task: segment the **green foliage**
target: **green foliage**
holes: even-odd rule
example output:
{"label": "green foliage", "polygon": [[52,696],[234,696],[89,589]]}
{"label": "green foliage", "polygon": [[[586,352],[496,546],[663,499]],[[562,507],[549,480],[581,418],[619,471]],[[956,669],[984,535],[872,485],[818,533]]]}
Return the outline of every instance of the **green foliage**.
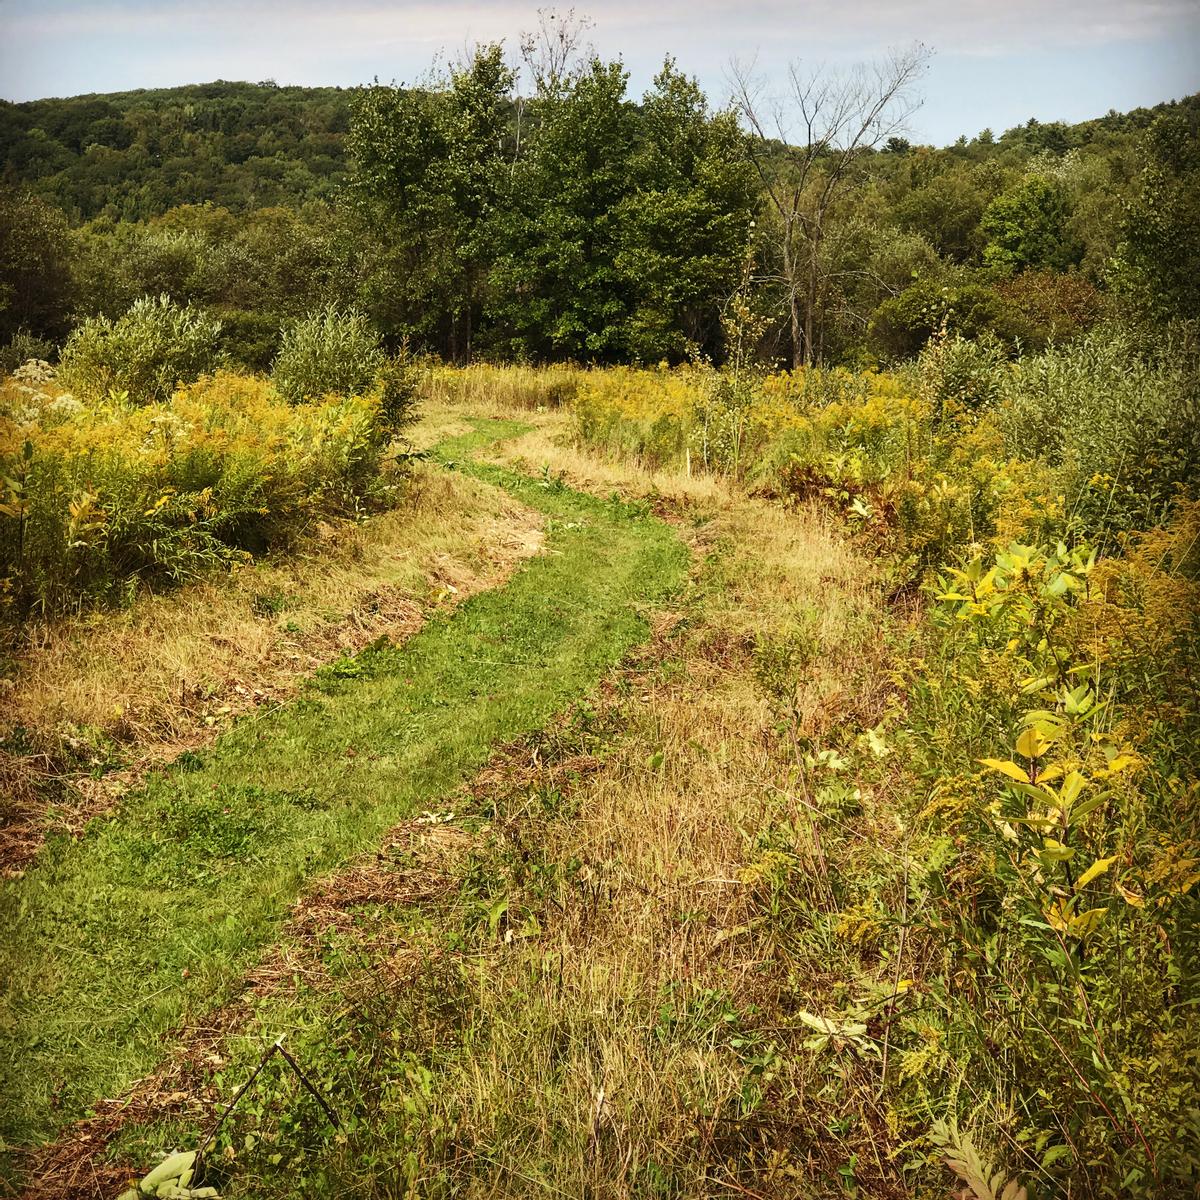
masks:
{"label": "green foliage", "polygon": [[958,170],[936,175],[927,182],[907,192],[896,205],[895,218],[901,228],[923,235],[940,254],[955,262],[976,261],[981,250],[980,223],[988,197],[971,173]]}
{"label": "green foliage", "polygon": [[1194,105],[1190,111],[1167,113],[1157,118],[1143,139],[1145,163],[1122,225],[1123,240],[1116,269],[1116,282],[1140,314],[1159,320],[1172,317],[1195,318],[1200,312],[1200,173],[1200,107]]}
{"label": "green foliage", "polygon": [[215,317],[189,305],[177,305],[164,295],[156,300],[146,296],[136,301],[125,314],[114,320],[101,316],[88,319],[71,334],[61,352],[58,380],[82,400],[99,401],[112,394],[122,394],[139,404],[166,400],[179,382],[191,382],[220,365],[219,337],[222,325]]}
{"label": "green foliage", "polygon": [[719,350],[717,311],[737,275],[746,223],[756,201],[736,123],[729,114],[711,114],[698,87],[667,63],[639,110],[625,98],[626,74],[620,64],[593,61],[555,76],[529,101],[513,99],[513,76],[496,46],[480,48],[469,65],[421,89],[369,88],[355,99],[351,138],[358,217],[380,248],[370,262],[362,294],[367,309],[387,332],[440,348],[458,362],[479,345],[517,358],[597,360],[683,358],[698,349]]}
{"label": "green foliage", "polygon": [[[44,209],[15,223],[39,233],[13,241],[8,267],[24,280],[24,316],[12,309],[0,322],[54,339],[66,334],[73,313],[117,317],[142,295],[163,295],[228,316],[223,345],[234,361],[262,370],[277,347],[269,329],[327,305],[364,310],[387,340],[463,362],[478,354],[529,361],[647,362],[723,357],[719,314],[736,286],[747,225],[754,218],[755,309],[782,313],[797,298],[780,255],[782,213],[761,206],[763,186],[781,175],[780,147],[765,143],[755,176],[748,174],[746,136],[729,112],[712,112],[698,86],[669,60],[639,104],[627,97],[621,63],[576,58],[568,35],[561,64],[534,77],[534,95],[520,97],[499,45],[480,46],[467,61],[408,87],[372,86],[351,91],[222,84],[0,106],[0,150],[7,172],[84,224],[68,233]],[[1070,126],[1037,123],[940,150],[895,138],[884,152],[857,156],[810,243],[792,219],[791,249],[805,257],[801,331],[780,318],[766,325],[756,351],[767,363],[798,336],[814,360],[857,367],[915,354],[942,316],[930,296],[943,283],[960,292],[958,331],[984,330],[1035,348],[1075,336],[1097,320],[1103,307],[1095,286],[1113,287],[1139,320],[1192,312],[1191,159],[1197,104],[1189,100]],[[824,186],[797,197],[805,216]],[[829,165],[819,155],[808,166],[814,182]],[[1141,175],[1134,145],[1146,139]]]}
{"label": "green foliage", "polygon": [[388,433],[395,435],[416,419],[416,408],[420,394],[421,372],[405,351],[383,360],[377,372],[376,379],[379,396],[379,413],[382,426]]}
{"label": "green foliage", "polygon": [[66,331],[74,293],[70,269],[70,245],[66,222],[58,211],[26,189],[0,184],[0,342],[7,341],[23,331],[36,336],[58,336]]}
{"label": "green foliage", "polygon": [[71,216],[85,220],[100,216],[136,221],[153,217],[174,205],[213,202],[239,212],[266,205],[302,203],[331,197],[345,169],[344,145],[350,93],[336,88],[308,88],[218,81],[206,84],[20,103],[0,102],[0,163],[7,174],[29,183]]}
{"label": "green foliage", "polygon": [[632,360],[653,363],[665,358],[676,361],[702,350],[712,355],[719,347],[718,313],[741,266],[747,225],[757,206],[756,190],[734,115],[728,112],[712,115],[697,83],[681,74],[669,59],[642,100],[639,141],[630,161],[630,191],[621,202],[617,215],[621,243],[616,262],[635,298],[629,318],[624,350]]}
{"label": "green foliage", "polygon": [[1200,390],[1194,354],[1149,356],[1127,333],[1101,328],[1072,345],[1020,360],[1000,377],[1006,403],[997,415],[1012,451],[1024,457],[1037,457],[1059,469],[1069,511],[1094,538],[1114,529],[1143,528],[1159,522],[1180,491],[1200,478]]}
{"label": "green foliage", "polygon": [[[1173,527],[1124,561],[1100,560],[1084,547],[1014,545],[943,573],[924,658],[911,664],[909,725],[916,773],[931,790],[915,828],[954,840],[955,863],[927,880],[926,927],[948,966],[946,982],[929,993],[954,1041],[947,1047],[977,1096],[982,1088],[1012,1097],[1014,1138],[1059,1187],[1081,1177],[1104,1196],[1185,1195],[1177,1186],[1200,1172],[1198,1113],[1182,1099],[1200,1051],[1185,980],[1195,975],[1194,940],[1183,931],[1195,912],[1195,814],[1180,809],[1172,775],[1191,772],[1194,752],[1182,749],[1200,717],[1195,688],[1184,682],[1195,654],[1187,645],[1189,621],[1160,605],[1194,605],[1194,503]],[[1141,716],[1173,695],[1172,715]],[[1192,865],[1179,872],[1179,846]]]}
{"label": "green foliage", "polygon": [[514,79],[497,44],[478,48],[469,64],[424,88],[371,87],[358,92],[353,101],[350,144],[354,165],[352,188],[359,219],[378,249],[370,260],[362,300],[382,328],[444,348],[455,361],[469,357],[481,319],[487,273],[497,253],[495,225],[501,205],[501,190],[508,180],[508,112]]}
{"label": "green foliage", "polygon": [[315,208],[301,214],[278,208],[261,209],[241,216],[208,204],[179,206],[143,225],[99,219],[75,231],[73,271],[81,309],[90,314],[116,315],[143,294],[166,294],[177,303],[204,305],[222,315],[246,313],[277,325],[352,292],[354,283],[341,223],[335,213]]}
{"label": "green foliage", "polygon": [[958,334],[948,334],[940,330],[925,347],[918,363],[923,390],[934,406],[933,410],[944,419],[963,413],[974,413],[994,406],[1002,394],[1005,374],[1006,356],[1001,345],[993,338],[968,339]]}
{"label": "green foliage", "polygon": [[980,224],[980,232],[985,241],[983,260],[988,265],[1008,270],[1045,267],[1064,269],[1078,261],[1081,251],[1066,235],[1070,211],[1066,190],[1059,180],[1034,174],[991,202],[983,214]]}
{"label": "green foliage", "polygon": [[356,310],[343,311],[331,305],[284,328],[279,349],[272,366],[271,379],[281,394],[293,402],[316,400],[328,395],[360,395],[370,390],[385,361],[378,334],[364,315]]}
{"label": "green foliage", "polygon": [[55,343],[47,339],[34,336],[23,330],[13,335],[8,344],[0,347],[0,379],[14,372],[21,366],[30,360],[47,361],[57,356],[57,348]]}
{"label": "green foliage", "polygon": [[632,108],[624,99],[628,75],[621,64],[592,59],[568,85],[538,97],[536,131],[514,174],[511,207],[500,235],[502,248],[493,271],[491,312],[497,326],[496,340],[511,353],[534,359],[571,359],[587,362],[620,360],[628,315],[627,284],[615,264],[622,245],[618,206],[629,191],[629,163],[637,127]]}
{"label": "green foliage", "polygon": [[917,282],[880,304],[871,320],[870,331],[872,343],[880,354],[887,358],[914,357],[936,332],[945,331],[969,338],[991,335],[1010,345],[1023,339],[1029,329],[1021,311],[996,290],[980,283],[942,284],[933,278]]}

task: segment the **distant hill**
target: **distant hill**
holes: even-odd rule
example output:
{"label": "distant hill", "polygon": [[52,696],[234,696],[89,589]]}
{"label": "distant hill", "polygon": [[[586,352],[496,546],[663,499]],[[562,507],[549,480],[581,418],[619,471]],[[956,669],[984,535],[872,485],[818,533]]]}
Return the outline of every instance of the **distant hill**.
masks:
{"label": "distant hill", "polygon": [[327,199],[334,193],[345,166],[344,141],[349,119],[349,91],[338,88],[311,88],[219,81],[207,84],[15,103],[0,101],[0,172],[7,181],[27,183],[77,221],[104,215],[120,220],[142,220],[180,204],[210,202],[237,212],[273,205],[297,206],[309,200]]}
{"label": "distant hill", "polygon": [[[0,100],[0,180],[27,184],[77,222],[103,216],[134,222],[157,216],[178,205],[209,202],[237,213],[274,205],[293,207],[333,197],[346,170],[345,142],[352,90],[218,81],[205,84],[13,103]],[[1031,120],[991,139],[974,139],[949,150],[977,161],[995,157],[1007,161],[1039,153],[1061,154],[1073,148],[1126,141],[1164,111],[1195,108],[1200,95],[1074,124]]]}

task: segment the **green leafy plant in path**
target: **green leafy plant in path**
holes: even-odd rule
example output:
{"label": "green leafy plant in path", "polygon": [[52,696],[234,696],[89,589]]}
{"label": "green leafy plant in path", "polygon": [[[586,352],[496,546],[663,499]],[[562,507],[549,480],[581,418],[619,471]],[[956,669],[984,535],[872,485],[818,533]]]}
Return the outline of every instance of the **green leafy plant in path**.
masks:
{"label": "green leafy plant in path", "polygon": [[[496,468],[464,466],[548,515],[548,553],[530,561],[505,585],[434,621],[403,647],[382,646],[323,671],[302,700],[237,726],[204,755],[189,756],[155,778],[79,841],[50,843],[34,870],[0,890],[0,974],[6,993],[0,1027],[0,1093],[5,1097],[0,1131],[5,1141],[26,1144],[42,1139],[151,1068],[161,1053],[161,1036],[183,1019],[216,1006],[271,939],[304,882],[377,842],[390,826],[451,787],[486,759],[491,745],[530,732],[588,689],[648,629],[640,608],[664,600],[685,578],[687,551],[669,528],[632,506],[607,502]],[[479,421],[472,433],[439,448],[451,466],[486,444],[524,431],[517,421]]]}

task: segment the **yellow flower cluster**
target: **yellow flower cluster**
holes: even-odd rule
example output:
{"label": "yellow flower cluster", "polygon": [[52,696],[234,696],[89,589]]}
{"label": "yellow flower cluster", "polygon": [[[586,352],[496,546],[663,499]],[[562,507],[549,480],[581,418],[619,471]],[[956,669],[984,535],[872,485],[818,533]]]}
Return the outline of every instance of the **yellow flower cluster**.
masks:
{"label": "yellow flower cluster", "polygon": [[129,579],[184,578],[209,565],[268,548],[295,535],[315,514],[352,506],[380,485],[383,456],[379,396],[333,397],[322,403],[289,405],[266,380],[222,372],[180,389],[167,402],[136,407],[119,394],[85,407],[47,385],[35,390],[8,383],[0,395],[0,522],[6,526],[0,539],[0,578],[8,578],[14,605],[50,610],[73,606],[82,596],[119,594]]}

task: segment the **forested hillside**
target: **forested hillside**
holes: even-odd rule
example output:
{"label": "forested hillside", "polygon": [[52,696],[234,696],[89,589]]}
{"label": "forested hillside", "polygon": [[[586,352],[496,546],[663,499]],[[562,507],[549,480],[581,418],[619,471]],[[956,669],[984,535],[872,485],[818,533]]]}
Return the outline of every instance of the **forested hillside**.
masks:
{"label": "forested hillside", "polygon": [[943,149],[915,145],[879,126],[839,158],[826,137],[781,141],[746,94],[721,111],[670,61],[643,97],[632,97],[620,62],[582,61],[559,77],[536,77],[526,98],[498,48],[489,48],[419,90],[377,85],[349,91],[222,84],[0,106],[0,147],[7,183],[0,198],[0,345],[20,332],[55,343],[84,316],[116,317],[147,293],[215,311],[230,360],[258,369],[269,365],[284,322],[326,303],[365,311],[388,340],[462,361],[474,356],[595,362],[722,359],[721,314],[744,273],[751,277],[760,355],[785,362],[882,363],[910,357],[942,324],[1014,351],[1072,338],[1111,313],[1177,316],[1197,309],[1196,143],[1198,98],[1072,126],[1034,121],[995,137],[988,129]]}
{"label": "forested hillside", "polygon": [[99,217],[135,221],[157,216],[179,204],[211,203],[238,212],[279,204],[298,206],[306,201],[331,198],[345,170],[345,134],[348,126],[349,94],[341,89],[295,87],[218,81],[207,84],[15,103],[0,101],[0,168],[6,181],[26,183],[77,221]]}

